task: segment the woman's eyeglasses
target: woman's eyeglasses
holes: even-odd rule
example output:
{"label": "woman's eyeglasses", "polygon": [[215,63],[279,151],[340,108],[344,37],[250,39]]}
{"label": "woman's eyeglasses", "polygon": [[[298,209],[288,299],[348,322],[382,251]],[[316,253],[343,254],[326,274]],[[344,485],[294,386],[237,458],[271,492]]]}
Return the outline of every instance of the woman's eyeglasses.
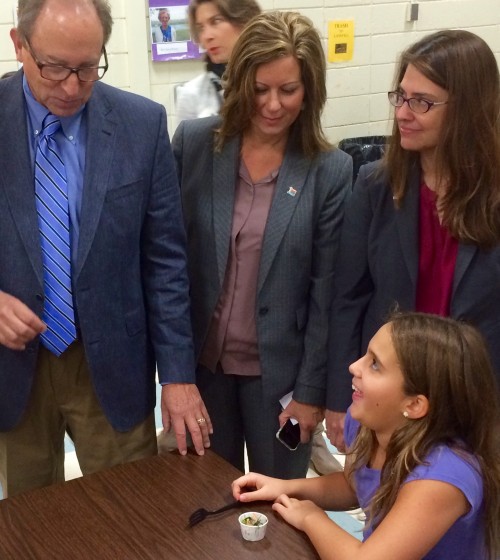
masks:
{"label": "woman's eyeglasses", "polygon": [[395,107],[402,107],[406,101],[409,107],[413,112],[421,114],[426,113],[434,106],[437,105],[443,105],[448,103],[448,101],[435,102],[420,98],[413,97],[409,98],[406,97],[401,93],[397,91],[388,92],[388,98],[390,103]]}

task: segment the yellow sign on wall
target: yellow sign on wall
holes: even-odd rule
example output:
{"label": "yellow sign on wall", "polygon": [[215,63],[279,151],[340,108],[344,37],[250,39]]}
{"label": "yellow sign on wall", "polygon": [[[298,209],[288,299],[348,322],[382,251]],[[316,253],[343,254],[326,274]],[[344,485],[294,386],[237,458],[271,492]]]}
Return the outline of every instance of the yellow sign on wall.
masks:
{"label": "yellow sign on wall", "polygon": [[354,20],[332,20],[328,26],[328,58],[329,62],[343,62],[351,60],[353,56],[354,42]]}

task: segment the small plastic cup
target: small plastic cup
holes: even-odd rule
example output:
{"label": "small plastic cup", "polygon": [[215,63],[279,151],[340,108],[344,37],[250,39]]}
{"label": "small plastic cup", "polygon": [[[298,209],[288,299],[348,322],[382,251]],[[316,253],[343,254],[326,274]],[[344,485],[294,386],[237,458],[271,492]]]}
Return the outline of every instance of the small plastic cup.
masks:
{"label": "small plastic cup", "polygon": [[258,541],[264,538],[268,522],[268,518],[263,514],[256,512],[246,512],[241,514],[238,519],[242,535],[245,540],[252,541]]}

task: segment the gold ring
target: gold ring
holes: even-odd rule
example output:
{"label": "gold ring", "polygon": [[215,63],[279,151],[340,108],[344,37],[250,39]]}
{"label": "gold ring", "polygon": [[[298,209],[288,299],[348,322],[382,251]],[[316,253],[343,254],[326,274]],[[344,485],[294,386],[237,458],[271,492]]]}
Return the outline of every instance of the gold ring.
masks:
{"label": "gold ring", "polygon": [[203,418],[200,418],[196,420],[199,425],[204,424],[206,422],[205,418],[201,417]]}

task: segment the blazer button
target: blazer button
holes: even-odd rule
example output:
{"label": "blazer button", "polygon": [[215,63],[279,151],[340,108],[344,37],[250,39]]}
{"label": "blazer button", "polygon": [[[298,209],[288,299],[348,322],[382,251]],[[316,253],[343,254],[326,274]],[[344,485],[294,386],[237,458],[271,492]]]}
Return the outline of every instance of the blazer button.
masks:
{"label": "blazer button", "polygon": [[44,296],[41,294],[36,294],[36,296],[35,296],[38,301],[42,301],[44,300]]}
{"label": "blazer button", "polygon": [[269,312],[269,308],[267,307],[261,307],[259,310],[259,314],[260,316],[264,316]]}

